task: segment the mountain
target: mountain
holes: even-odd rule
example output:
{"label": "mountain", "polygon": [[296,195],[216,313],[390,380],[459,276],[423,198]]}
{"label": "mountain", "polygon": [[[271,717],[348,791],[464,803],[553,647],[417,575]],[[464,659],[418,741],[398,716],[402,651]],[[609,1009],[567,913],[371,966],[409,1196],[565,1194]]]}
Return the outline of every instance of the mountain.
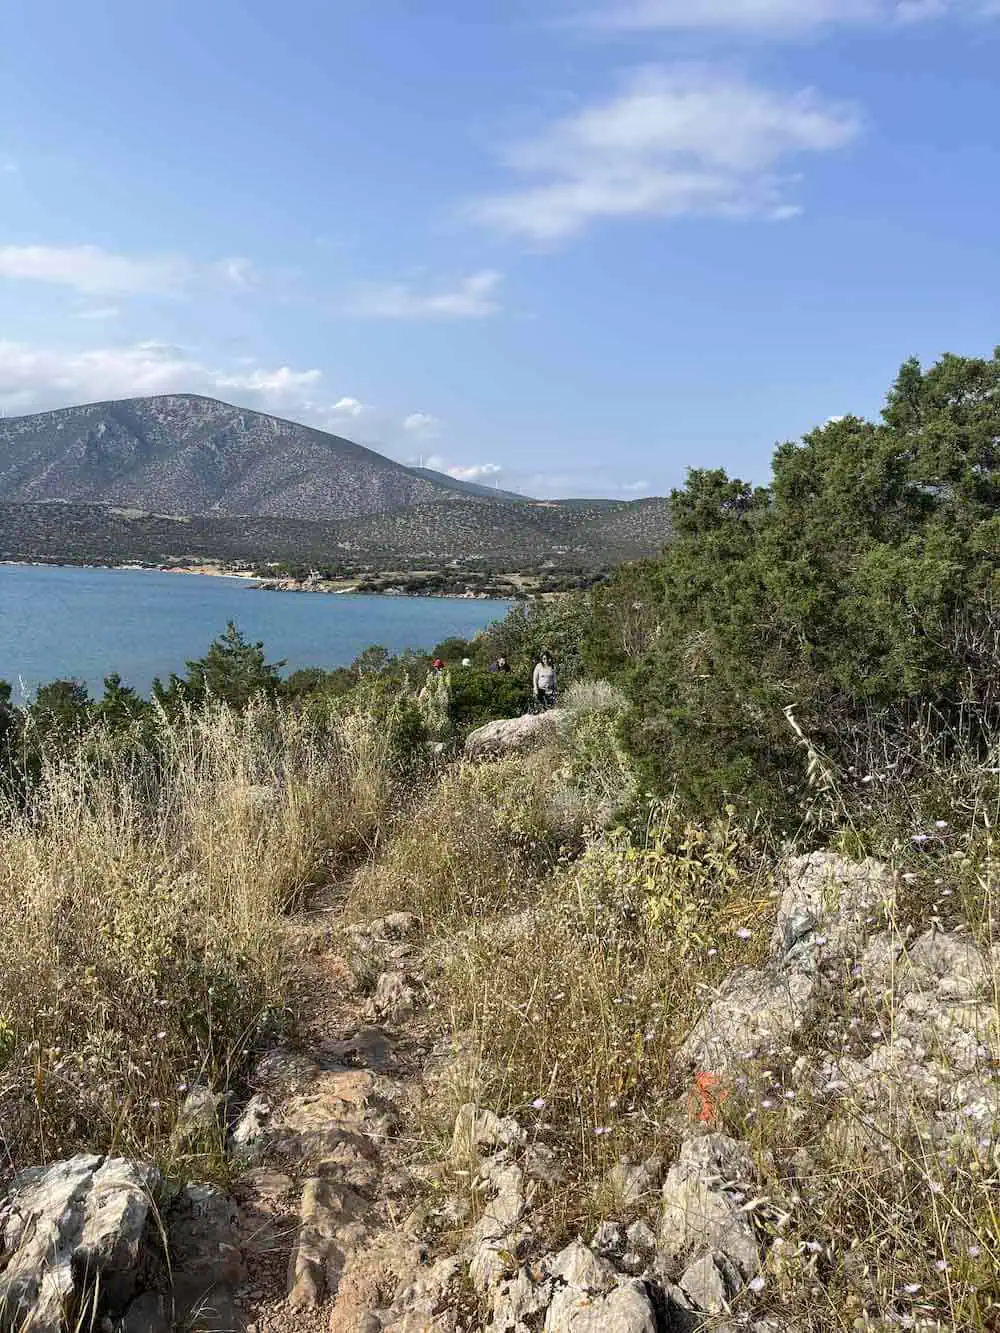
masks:
{"label": "mountain", "polygon": [[531,497],[478,483],[464,481],[425,467],[413,467],[408,469],[415,475],[463,495],[515,502],[528,501]]}
{"label": "mountain", "polygon": [[195,395],[179,394],[96,403],[0,421],[0,501],[32,502],[56,500],[101,503],[177,515],[279,516],[298,519],[340,519],[392,511],[465,493],[465,484],[432,472],[419,473],[348,440],[316,429]]}

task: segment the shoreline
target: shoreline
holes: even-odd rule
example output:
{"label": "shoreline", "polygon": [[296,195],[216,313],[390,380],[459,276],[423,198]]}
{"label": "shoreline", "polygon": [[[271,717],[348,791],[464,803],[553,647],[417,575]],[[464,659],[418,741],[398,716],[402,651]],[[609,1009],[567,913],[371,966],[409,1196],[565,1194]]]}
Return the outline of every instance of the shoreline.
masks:
{"label": "shoreline", "polygon": [[503,603],[511,605],[526,599],[514,590],[508,595],[431,592],[427,593],[367,590],[360,592],[358,583],[347,587],[330,587],[288,586],[285,580],[270,581],[248,572],[230,571],[206,564],[188,567],[170,567],[136,564],[113,564],[36,560],[0,559],[0,567],[70,569],[99,571],[178,575],[225,579],[241,583],[249,590],[319,596],[358,596],[384,598],[394,600],[436,600]]}
{"label": "shoreline", "polygon": [[135,563],[102,563],[49,560],[0,559],[0,567],[79,569],[112,572],[123,572],[193,576],[234,580],[251,590],[272,592],[329,596],[347,596],[354,595],[398,599],[421,600],[487,601],[513,604],[519,601],[531,600],[512,583],[510,593],[406,592],[402,591],[366,589],[360,592],[360,580],[344,587],[310,586],[284,579],[270,580],[248,572],[229,570],[207,562],[191,566],[166,566]]}

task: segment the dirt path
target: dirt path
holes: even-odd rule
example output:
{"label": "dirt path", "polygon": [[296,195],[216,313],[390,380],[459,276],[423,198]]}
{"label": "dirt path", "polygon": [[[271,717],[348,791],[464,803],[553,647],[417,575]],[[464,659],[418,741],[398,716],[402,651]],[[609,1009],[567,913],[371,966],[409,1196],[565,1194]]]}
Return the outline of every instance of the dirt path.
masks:
{"label": "dirt path", "polygon": [[419,1089],[432,1038],[419,1010],[421,986],[413,916],[398,914],[345,934],[335,893],[287,926],[295,963],[293,1003],[302,1020],[295,1046],[272,1051],[260,1063],[254,1079],[255,1095],[235,1131],[246,1166],[234,1189],[241,1212],[246,1280],[235,1295],[250,1333],[364,1333],[390,1327],[370,1311],[391,1301],[401,1268],[422,1260],[412,1234],[413,1180],[402,1164],[412,1147],[400,1135]]}

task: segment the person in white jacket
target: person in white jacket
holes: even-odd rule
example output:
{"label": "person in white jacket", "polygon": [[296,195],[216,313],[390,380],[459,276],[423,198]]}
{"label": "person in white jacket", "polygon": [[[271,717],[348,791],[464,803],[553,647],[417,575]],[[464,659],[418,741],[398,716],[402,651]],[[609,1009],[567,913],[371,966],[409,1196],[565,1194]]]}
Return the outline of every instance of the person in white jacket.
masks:
{"label": "person in white jacket", "polygon": [[556,676],[555,669],[550,656],[547,652],[543,652],[539,661],[534,668],[532,680],[533,695],[536,703],[544,709],[548,709],[554,707],[556,700]]}

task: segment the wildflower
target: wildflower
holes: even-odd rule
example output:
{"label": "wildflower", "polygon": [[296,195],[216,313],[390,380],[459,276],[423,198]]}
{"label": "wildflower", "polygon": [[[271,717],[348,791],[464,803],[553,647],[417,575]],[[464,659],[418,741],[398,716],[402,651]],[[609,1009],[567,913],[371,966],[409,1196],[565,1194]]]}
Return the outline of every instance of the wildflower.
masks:
{"label": "wildflower", "polygon": [[714,957],[718,955],[718,951],[715,947],[708,949],[708,957]]}
{"label": "wildflower", "polygon": [[944,820],[936,820],[935,823],[935,827],[939,829],[944,829],[949,827],[948,822]]}
{"label": "wildflower", "polygon": [[930,835],[923,833],[912,835],[911,841],[918,843],[922,843],[928,841]]}
{"label": "wildflower", "polygon": [[530,1104],[531,1108],[537,1110],[545,1109],[546,1103],[544,1098],[539,1097],[533,1100]]}
{"label": "wildflower", "polygon": [[612,1127],[598,1127],[594,1129],[594,1135],[598,1137],[610,1134],[612,1131]]}
{"label": "wildflower", "polygon": [[162,1030],[156,1033],[156,1040],[162,1040],[166,1038],[167,1034],[166,1030]]}
{"label": "wildflower", "polygon": [[943,1273],[947,1271],[948,1265],[946,1261],[942,1259],[938,1259],[935,1263],[936,1270]]}
{"label": "wildflower", "polygon": [[968,1256],[972,1258],[978,1258],[982,1252],[978,1245],[973,1244],[968,1247],[967,1252]]}
{"label": "wildflower", "polygon": [[750,940],[752,938],[753,932],[749,929],[745,927],[741,927],[735,932],[737,937],[741,940],[746,941]]}
{"label": "wildflower", "polygon": [[903,1290],[906,1294],[913,1295],[918,1293],[921,1289],[921,1284],[917,1283],[912,1283],[903,1285]]}
{"label": "wildflower", "polygon": [[775,1105],[774,1101],[768,1098],[761,1100],[761,1108],[768,1110],[773,1109]]}
{"label": "wildflower", "polygon": [[758,1294],[766,1287],[766,1279],[762,1276],[757,1276],[748,1283],[748,1289]]}

